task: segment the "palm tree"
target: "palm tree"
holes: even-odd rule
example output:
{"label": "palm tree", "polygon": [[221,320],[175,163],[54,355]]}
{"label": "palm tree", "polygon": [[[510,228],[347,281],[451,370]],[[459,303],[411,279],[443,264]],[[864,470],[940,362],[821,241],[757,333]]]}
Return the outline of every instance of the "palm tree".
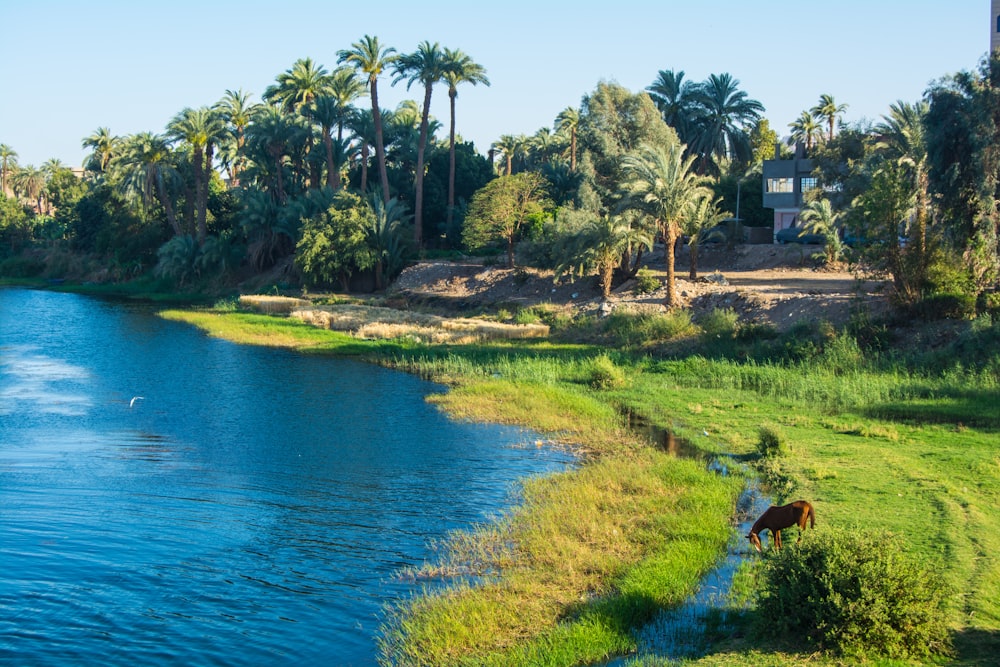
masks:
{"label": "palm tree", "polygon": [[391,278],[397,271],[403,268],[404,248],[401,230],[411,217],[399,199],[393,197],[387,205],[378,196],[372,196],[368,201],[374,214],[371,226],[365,230],[366,242],[375,259],[375,289],[382,289],[387,278]]}
{"label": "palm tree", "polygon": [[822,128],[816,121],[815,117],[809,111],[803,111],[798,119],[789,124],[791,131],[791,138],[793,142],[804,144],[807,152],[811,150],[816,140],[822,136]]}
{"label": "palm tree", "polygon": [[676,130],[682,141],[687,142],[690,138],[693,120],[697,106],[696,95],[699,86],[690,81],[684,81],[684,71],[660,70],[656,79],[646,90],[660,111],[665,122]]}
{"label": "palm tree", "polygon": [[727,73],[719,75],[713,74],[695,90],[694,97],[699,106],[696,117],[698,138],[695,142],[695,152],[701,156],[702,171],[706,171],[713,157],[748,162],[752,156],[747,128],[760,119],[765,109],[759,101],[749,98],[746,92],[738,89],[739,81]]}
{"label": "palm tree", "polygon": [[257,156],[257,170],[263,172],[264,180],[269,181],[269,193],[277,204],[285,204],[287,189],[285,181],[285,160],[289,157],[291,149],[302,130],[291,117],[275,107],[267,107],[247,130],[247,146],[251,153]]}
{"label": "palm tree", "polygon": [[226,137],[226,126],[222,116],[218,111],[207,107],[196,109],[185,108],[170,121],[167,128],[169,137],[187,144],[192,148],[192,162],[195,190],[194,198],[196,222],[196,238],[199,244],[203,243],[207,234],[207,207],[208,185],[212,174],[214,149]]}
{"label": "palm tree", "polygon": [[485,69],[460,50],[444,49],[444,57],[448,65],[443,78],[447,84],[450,103],[449,159],[448,197],[447,202],[446,229],[452,229],[455,194],[455,180],[456,158],[455,147],[456,125],[456,115],[455,110],[457,94],[457,86],[461,83],[479,84],[490,85]]}
{"label": "palm tree", "polygon": [[372,113],[367,110],[355,109],[353,113],[348,120],[348,125],[357,139],[360,151],[360,191],[363,193],[367,192],[367,180],[369,156],[369,147],[376,144],[374,119]]}
{"label": "palm tree", "polygon": [[329,86],[327,94],[337,101],[339,113],[337,120],[338,133],[337,140],[343,140],[343,128],[349,121],[353,110],[352,103],[364,93],[365,85],[357,78],[357,72],[353,67],[342,66],[334,70],[330,77]]}
{"label": "palm tree", "polygon": [[813,107],[810,111],[817,120],[823,120],[827,122],[829,130],[828,140],[832,140],[834,135],[834,129],[836,118],[845,112],[847,108],[846,104],[837,105],[832,95],[827,94],[822,94],[817,105]]}
{"label": "palm tree", "polygon": [[396,58],[396,49],[382,46],[376,37],[365,35],[362,40],[353,44],[351,50],[342,50],[338,52],[338,62],[347,63],[358,71],[366,75],[366,83],[371,96],[372,112],[375,128],[375,146],[384,202],[388,203],[390,195],[383,139],[382,119],[378,102],[377,85],[378,77],[386,67],[392,66]]}
{"label": "palm tree", "polygon": [[636,152],[626,155],[623,160],[623,170],[625,175],[626,207],[640,210],[655,221],[665,239],[665,251],[667,274],[667,307],[679,306],[674,267],[675,246],[679,233],[679,222],[685,209],[691,201],[709,194],[706,178],[697,174],[693,168],[695,156],[685,156],[685,146],[675,139],[664,146],[652,146],[644,143]]}
{"label": "palm tree", "polygon": [[16,159],[18,154],[8,144],[0,144],[0,194],[4,195],[8,192],[9,177],[17,164]]}
{"label": "palm tree", "polygon": [[111,134],[110,128],[100,126],[94,133],[82,140],[82,148],[89,148],[93,151],[87,162],[87,169],[102,174],[107,172],[110,162],[115,156],[119,148],[120,142],[119,138]]}
{"label": "palm tree", "polygon": [[708,230],[720,224],[732,215],[728,212],[721,209],[722,198],[706,192],[706,194],[692,199],[684,209],[679,222],[681,230],[689,239],[688,245],[690,254],[689,271],[689,280],[697,280],[697,272],[698,252],[703,234]]}
{"label": "palm tree", "polygon": [[33,202],[37,214],[41,215],[43,208],[42,203],[47,179],[44,171],[31,165],[26,165],[17,169],[12,179],[12,186],[15,194],[26,200]]}
{"label": "palm tree", "polygon": [[929,177],[928,170],[928,153],[924,125],[924,120],[929,110],[929,105],[925,100],[912,104],[898,101],[890,106],[890,112],[874,129],[879,138],[876,148],[901,165],[909,170],[916,196],[914,223],[915,227],[910,247],[913,252],[923,253],[926,248],[926,229],[930,215]]}
{"label": "palm tree", "polygon": [[834,212],[829,201],[825,198],[811,201],[803,208],[800,218],[804,230],[808,233],[822,235],[825,240],[825,250],[827,262],[831,264],[836,261],[841,249],[838,224],[839,213]]}
{"label": "palm tree", "polygon": [[130,200],[136,202],[144,209],[148,210],[151,206],[154,198],[159,200],[167,216],[167,220],[176,236],[182,236],[183,232],[174,212],[170,189],[182,179],[176,168],[174,154],[166,137],[147,132],[125,138],[122,142],[121,155],[112,164],[118,176],[116,180],[122,193]]}
{"label": "palm tree", "polygon": [[413,83],[418,82],[424,86],[424,93],[419,136],[417,148],[417,156],[415,180],[414,237],[418,248],[422,246],[423,222],[422,218],[424,165],[424,157],[427,138],[433,85],[442,81],[452,65],[445,52],[438,45],[425,40],[419,44],[415,53],[401,55],[394,64],[396,77],[392,83],[407,80],[407,91]]}
{"label": "palm tree", "polygon": [[577,147],[577,134],[580,117],[579,110],[572,107],[568,107],[558,114],[555,124],[557,131],[562,132],[568,132],[570,136],[570,171],[575,173],[576,169]]}
{"label": "palm tree", "polygon": [[593,263],[598,272],[602,295],[602,299],[607,300],[610,295],[615,269],[621,264],[623,255],[636,247],[653,247],[653,238],[641,228],[634,228],[626,215],[611,215],[607,213],[593,216],[585,232],[588,259]]}
{"label": "palm tree", "polygon": [[520,156],[524,151],[527,141],[525,135],[501,135],[499,139],[492,145],[493,149],[502,153],[505,159],[506,166],[504,174],[508,176],[512,175],[513,171],[513,161],[516,156]]}
{"label": "palm tree", "polygon": [[292,112],[299,111],[317,97],[329,90],[330,79],[329,74],[323,66],[314,63],[311,58],[298,59],[292,67],[276,77],[276,83],[268,87],[263,94],[263,100],[279,105],[285,112]]}
{"label": "palm tree", "polygon": [[[339,101],[331,95],[325,94],[313,100],[311,104],[303,109],[303,113],[320,126],[321,135],[325,150],[325,158],[327,169],[327,184],[334,189],[339,189],[341,184],[340,171],[343,161],[343,152],[342,139],[334,140],[332,134],[333,127],[339,123],[344,115],[344,110]],[[333,147],[336,142],[337,150]]]}
{"label": "palm tree", "polygon": [[241,90],[233,91],[227,89],[222,99],[213,107],[218,110],[229,127],[229,139],[220,145],[220,156],[229,176],[230,184],[234,187],[238,187],[240,174],[245,167],[246,161],[244,150],[247,129],[260,109],[260,104],[249,102],[250,95]]}

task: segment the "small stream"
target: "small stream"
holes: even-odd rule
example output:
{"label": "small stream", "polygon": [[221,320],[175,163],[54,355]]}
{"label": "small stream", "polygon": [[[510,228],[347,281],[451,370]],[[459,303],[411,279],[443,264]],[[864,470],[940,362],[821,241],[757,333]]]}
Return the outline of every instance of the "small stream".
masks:
{"label": "small stream", "polygon": [[[758,482],[751,478],[738,499],[736,511],[737,522],[730,537],[726,555],[703,579],[695,592],[678,607],[662,611],[655,619],[637,631],[638,648],[635,654],[616,658],[604,664],[608,667],[624,667],[641,658],[653,656],[675,660],[700,658],[707,651],[706,627],[711,623],[724,629],[726,622],[726,612],[730,609],[729,596],[735,574],[741,563],[752,551],[745,537],[755,519],[770,506],[771,500],[760,488]],[[652,425],[639,416],[626,412],[629,427],[648,438],[656,445],[677,456],[705,458],[705,453],[686,441],[676,437],[669,431]],[[718,474],[727,476],[731,462],[715,457],[708,460],[707,467]]]}

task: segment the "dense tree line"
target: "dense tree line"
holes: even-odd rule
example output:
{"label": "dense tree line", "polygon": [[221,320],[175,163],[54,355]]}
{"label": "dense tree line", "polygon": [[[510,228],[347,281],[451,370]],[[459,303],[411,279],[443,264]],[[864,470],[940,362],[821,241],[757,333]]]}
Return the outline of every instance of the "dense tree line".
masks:
{"label": "dense tree line", "polygon": [[[417,253],[438,249],[498,253],[508,262],[551,268],[561,275],[596,275],[606,294],[615,282],[634,275],[656,239],[673,248],[680,238],[690,242],[691,276],[696,276],[698,244],[708,230],[736,216],[744,225],[771,225],[771,214],[761,206],[761,165],[774,156],[778,136],[762,115],[765,109],[727,72],[693,83],[681,71],[663,70],[639,93],[605,81],[532,136],[501,134],[484,157],[456,133],[456,100],[460,85],[489,85],[485,69],[466,54],[424,41],[408,55],[367,36],[338,53],[333,71],[308,58],[297,61],[253,102],[250,93],[228,90],[214,106],[179,111],[163,131],[117,137],[104,127],[82,140],[90,152],[82,180],[53,160],[39,169],[18,165],[14,149],[0,145],[0,218],[0,270],[9,274],[74,272],[88,256],[105,267],[110,279],[126,279],[151,272],[177,283],[286,268],[288,280],[312,286],[348,288],[361,272],[379,289]],[[852,126],[837,122],[847,107],[825,94],[789,126],[791,137],[815,161],[818,186],[810,191],[802,222],[826,238],[826,259],[834,262],[848,252],[841,241],[852,240],[854,256],[891,276],[899,301],[912,305],[933,297],[965,304],[996,285],[998,275],[996,198],[1000,169],[996,137],[1000,123],[1000,66],[994,56],[974,72],[963,72],[935,83],[921,102],[894,104],[878,125]],[[419,88],[422,97],[391,110],[378,106],[378,83],[391,74],[393,83]],[[437,86],[446,88],[450,104],[447,130],[429,113],[432,94]],[[668,303],[676,302],[672,253],[667,253]]]}

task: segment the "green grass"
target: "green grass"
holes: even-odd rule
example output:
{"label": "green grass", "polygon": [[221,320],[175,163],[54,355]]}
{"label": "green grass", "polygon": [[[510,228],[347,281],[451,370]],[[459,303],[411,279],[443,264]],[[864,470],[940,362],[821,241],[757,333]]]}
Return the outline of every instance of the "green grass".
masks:
{"label": "green grass", "polygon": [[[481,576],[476,586],[453,582],[398,608],[389,617],[383,636],[384,653],[400,664],[580,665],[634,649],[631,629],[684,597],[723,550],[739,482],[717,478],[693,462],[671,459],[626,430],[621,411],[632,410],[709,452],[726,453],[760,465],[776,501],[807,497],[817,508],[817,531],[827,526],[859,531],[886,530],[898,536],[907,551],[947,580],[955,653],[945,664],[988,664],[1000,651],[1000,496],[1000,354],[990,342],[998,339],[998,324],[979,324],[958,338],[949,363],[945,353],[906,356],[862,350],[849,337],[824,335],[805,345],[802,338],[771,338],[743,343],[734,338],[707,356],[676,354],[661,346],[654,357],[635,344],[632,353],[583,344],[523,341],[453,347],[364,342],[277,318],[241,314],[173,313],[219,335],[252,344],[281,344],[312,352],[356,355],[450,384],[453,391],[432,398],[457,418],[523,424],[592,454],[578,470],[526,483],[523,502],[503,519],[449,540],[431,573],[464,572],[471,568]],[[778,646],[746,632],[713,637],[713,649],[695,665],[767,665],[840,664],[796,646]],[[757,455],[763,427],[782,443],[781,454],[764,462]],[[752,598],[755,568],[747,567],[736,581],[744,603]],[[620,321],[613,326],[631,342],[635,329]],[[736,603],[737,627],[754,612]],[[652,655],[635,664],[669,664]]]}

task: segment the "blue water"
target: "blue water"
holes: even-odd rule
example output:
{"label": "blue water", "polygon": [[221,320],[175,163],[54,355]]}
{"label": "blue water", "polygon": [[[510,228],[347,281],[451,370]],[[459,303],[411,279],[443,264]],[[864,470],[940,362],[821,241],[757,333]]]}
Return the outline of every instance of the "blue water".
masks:
{"label": "blue water", "polygon": [[569,455],[534,444],[537,435],[517,429],[451,421],[423,399],[441,388],[408,375],[355,362],[238,345],[210,338],[188,326],[159,319],[149,307],[109,302],[76,295],[0,288],[0,663],[32,665],[376,665],[376,637],[386,604],[412,594],[419,586],[398,574],[431,558],[430,541],[494,516],[516,498],[517,479],[561,469],[571,463]]}

